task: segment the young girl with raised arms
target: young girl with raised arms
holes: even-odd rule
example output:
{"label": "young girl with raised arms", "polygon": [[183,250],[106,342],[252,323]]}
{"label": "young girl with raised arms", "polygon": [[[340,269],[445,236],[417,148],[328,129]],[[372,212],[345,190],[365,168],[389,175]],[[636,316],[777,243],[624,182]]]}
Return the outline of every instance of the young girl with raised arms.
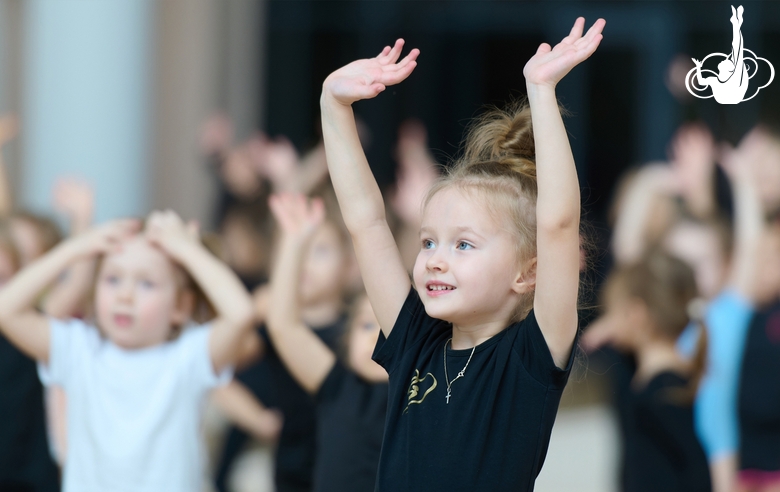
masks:
{"label": "young girl with raised arms", "polygon": [[[63,491],[145,490],[189,492],[202,489],[202,448],[200,440],[200,406],[208,390],[229,378],[237,351],[252,325],[252,300],[235,275],[202,246],[194,229],[184,224],[174,212],[155,212],[148,218],[143,233],[137,220],[112,221],[67,240],[22,270],[0,292],[0,331],[17,347],[39,362],[39,372],[44,383],[62,385],[68,396],[68,447],[63,479]],[[46,317],[34,309],[37,298],[66,268],[80,260],[101,256],[94,289],[95,325],[78,320],[62,321]],[[202,291],[217,314],[208,326],[187,327],[197,298],[195,283]]]}
{"label": "young girl with raised arms", "polygon": [[578,18],[569,35],[553,48],[544,43],[524,67],[529,105],[490,113],[476,122],[466,139],[464,156],[433,186],[423,203],[420,249],[410,281],[386,221],[382,198],[360,145],[351,106],[356,101],[375,97],[388,86],[400,83],[414,71],[419,50],[413,50],[399,62],[403,40],[385,48],[376,58],[355,61],[331,74],[325,81],[321,98],[322,122],[328,165],[346,225],[350,231],[366,289],[382,331],[373,356],[389,373],[388,413],[377,480],[377,490],[531,490],[543,464],[560,398],[571,367],[578,324],[580,194],[576,170],[555,94],[555,86],[570,70],[590,56],[600,43],[605,20],[599,19],[583,37],[584,18]]}
{"label": "young girl with raised arms", "polygon": [[270,196],[270,207],[282,231],[272,275],[267,322],[268,332],[276,350],[294,378],[304,390],[315,398],[317,405],[317,444],[313,491],[364,492],[374,487],[382,440],[388,397],[387,372],[370,358],[379,334],[379,325],[365,296],[360,296],[354,301],[346,338],[344,363],[339,360],[336,353],[302,321],[301,307],[302,276],[307,245],[323,225],[325,210],[321,199],[313,199],[309,205],[305,196],[287,193]]}

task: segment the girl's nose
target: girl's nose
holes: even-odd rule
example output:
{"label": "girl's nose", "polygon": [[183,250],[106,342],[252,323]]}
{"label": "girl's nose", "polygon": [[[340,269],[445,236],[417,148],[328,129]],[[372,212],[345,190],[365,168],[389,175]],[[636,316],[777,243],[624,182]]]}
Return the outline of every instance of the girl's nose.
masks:
{"label": "girl's nose", "polygon": [[123,301],[127,302],[131,302],[134,296],[134,292],[133,283],[129,281],[122,281],[117,291],[117,299]]}
{"label": "girl's nose", "polygon": [[426,262],[426,266],[427,270],[431,271],[442,272],[447,272],[448,266],[443,254],[437,249],[429,256]]}

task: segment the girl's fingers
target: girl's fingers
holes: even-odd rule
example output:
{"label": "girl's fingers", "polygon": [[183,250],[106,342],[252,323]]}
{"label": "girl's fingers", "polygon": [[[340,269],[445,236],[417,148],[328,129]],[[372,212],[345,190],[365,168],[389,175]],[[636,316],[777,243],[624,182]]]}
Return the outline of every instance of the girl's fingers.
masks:
{"label": "girl's fingers", "polygon": [[399,38],[391,50],[388,55],[388,63],[392,64],[396,62],[400,56],[404,45],[404,40]]}
{"label": "girl's fingers", "polygon": [[569,34],[563,41],[573,42],[581,37],[583,32],[585,21],[584,17],[578,17],[575,22]]}
{"label": "girl's fingers", "polygon": [[420,53],[420,50],[415,48],[405,57],[402,60],[395,64],[385,67],[385,71],[397,71],[405,67],[410,63],[416,60]]}

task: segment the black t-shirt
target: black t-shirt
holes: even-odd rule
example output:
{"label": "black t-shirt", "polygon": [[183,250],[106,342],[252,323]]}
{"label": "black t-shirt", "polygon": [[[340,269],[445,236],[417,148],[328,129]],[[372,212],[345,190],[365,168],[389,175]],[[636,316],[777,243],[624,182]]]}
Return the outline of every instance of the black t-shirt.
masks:
{"label": "black t-shirt", "polygon": [[751,322],[747,337],[741,374],[739,401],[741,469],[748,469],[768,471],[780,471],[780,301],[755,315]]}
{"label": "black t-shirt", "polygon": [[38,378],[35,362],[20,352],[4,338],[0,335],[0,490],[28,490],[32,492],[51,492],[59,490],[59,473],[50,455],[46,433],[42,385]]}
{"label": "black t-shirt", "polygon": [[[265,406],[278,409],[283,413],[284,422],[277,446],[275,464],[275,484],[278,492],[312,491],[316,451],[316,407],[314,399],[304,390],[298,384],[289,373],[274,347],[264,328],[260,327],[259,334],[265,343],[265,352],[263,358],[255,364],[236,374],[236,379],[245,385]],[[221,491],[224,487],[231,463],[238,453],[246,440],[245,433],[233,428],[228,435],[228,441],[218,468],[217,485]],[[346,318],[342,316],[338,321],[331,325],[312,330],[335,353],[344,330]]]}
{"label": "black t-shirt", "polygon": [[627,420],[624,424],[624,460],[623,483],[625,492],[710,492],[711,488],[708,462],[702,447],[695,434],[692,405],[680,403],[674,400],[675,390],[685,390],[689,380],[674,372],[667,371],[658,374],[639,391],[630,390],[624,402],[627,406],[623,415]]}
{"label": "black t-shirt", "polygon": [[364,492],[374,490],[384,428],[388,396],[388,385],[384,383],[373,383],[367,382],[337,362],[324,381],[317,395],[317,430],[318,434],[317,461],[315,472],[315,491]]}
{"label": "black t-shirt", "polygon": [[[417,292],[411,289],[388,340],[381,334],[373,356],[390,374],[388,411],[376,491],[419,491],[458,490],[481,491],[531,491],[545,458],[558,406],[574,357],[574,349],[565,370],[556,367],[533,313],[476,347],[464,376],[452,384],[450,402],[446,402],[447,386],[444,373],[444,350],[446,341],[452,336],[452,324],[427,315]],[[448,375],[451,381],[464,368],[473,350],[454,350],[447,348]]]}

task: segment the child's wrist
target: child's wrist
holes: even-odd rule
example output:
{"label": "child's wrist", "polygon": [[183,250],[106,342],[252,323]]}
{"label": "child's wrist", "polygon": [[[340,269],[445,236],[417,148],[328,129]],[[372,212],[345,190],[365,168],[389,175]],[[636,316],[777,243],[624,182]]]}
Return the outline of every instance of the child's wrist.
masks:
{"label": "child's wrist", "polygon": [[328,90],[325,84],[323,84],[323,90],[321,94],[320,103],[321,109],[325,110],[332,109],[347,108],[351,108],[351,103],[348,104],[340,101]]}
{"label": "child's wrist", "polygon": [[555,97],[555,90],[557,84],[553,83],[536,83],[527,81],[526,84],[528,97],[531,99],[541,97],[550,96]]}

